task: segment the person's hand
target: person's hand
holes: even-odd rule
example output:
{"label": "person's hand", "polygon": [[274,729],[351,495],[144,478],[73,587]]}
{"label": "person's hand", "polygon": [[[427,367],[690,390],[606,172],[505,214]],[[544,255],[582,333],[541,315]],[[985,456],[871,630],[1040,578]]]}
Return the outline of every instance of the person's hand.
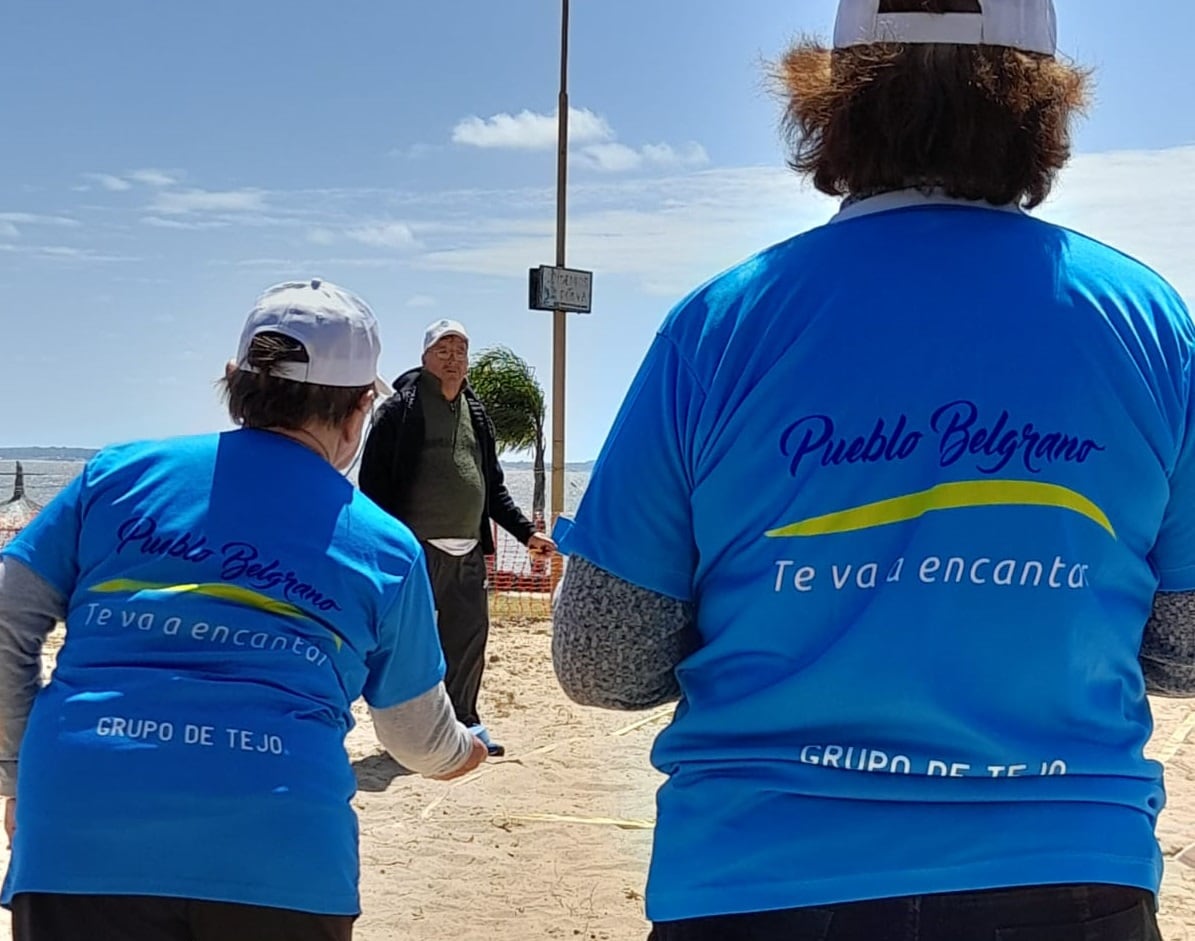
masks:
{"label": "person's hand", "polygon": [[462,777],[475,769],[488,758],[488,750],[486,746],[481,740],[473,736],[471,751],[465,763],[453,771],[440,776],[434,776],[432,780],[443,781],[450,781]]}
{"label": "person's hand", "polygon": [[4,822],[5,832],[7,836],[9,850],[11,850],[16,827],[16,798],[7,798],[5,804]]}
{"label": "person's hand", "polygon": [[527,548],[529,553],[534,556],[541,556],[550,554],[556,552],[557,547],[554,541],[549,537],[542,533],[535,533],[530,538],[527,544]]}

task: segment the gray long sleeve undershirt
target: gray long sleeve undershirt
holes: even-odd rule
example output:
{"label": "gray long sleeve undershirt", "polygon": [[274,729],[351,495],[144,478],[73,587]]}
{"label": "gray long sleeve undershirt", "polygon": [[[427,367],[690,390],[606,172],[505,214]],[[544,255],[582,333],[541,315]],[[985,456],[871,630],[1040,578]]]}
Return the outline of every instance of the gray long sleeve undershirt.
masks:
{"label": "gray long sleeve undershirt", "polygon": [[[560,684],[570,698],[583,705],[616,710],[648,709],[674,701],[680,696],[674,669],[699,645],[692,606],[633,585],[578,557],[571,557],[554,603],[553,662]],[[1139,657],[1149,694],[1171,697],[1195,697],[1195,592],[1156,594]]]}
{"label": "gray long sleeve undershirt", "polygon": [[22,564],[10,558],[0,558],[0,796],[15,796],[18,753],[32,704],[42,685],[42,649],[45,641],[57,622],[65,618],[66,600],[51,584]]}
{"label": "gray long sleeve undershirt", "polygon": [[565,693],[578,704],[627,711],[651,709],[678,700],[681,695],[674,668],[701,644],[695,627],[692,605],[631,585],[581,558],[571,557],[554,600],[552,649],[555,672]]}
{"label": "gray long sleeve undershirt", "polygon": [[403,767],[429,777],[437,777],[454,771],[461,767],[471,755],[474,737],[457,719],[443,682],[433,689],[411,700],[386,709],[370,709],[377,739],[391,756]]}
{"label": "gray long sleeve undershirt", "polygon": [[1195,592],[1160,593],[1155,596],[1152,613],[1146,627],[1139,659],[1151,694],[1164,697],[1186,698],[1195,696]]}
{"label": "gray long sleeve undershirt", "polygon": [[[42,685],[41,655],[44,642],[56,624],[66,618],[66,600],[50,583],[13,558],[0,558],[0,797],[15,795],[18,754],[32,704]],[[409,701],[387,708],[370,710],[379,742],[404,767],[430,777],[444,775],[462,766],[471,754],[473,737],[456,719],[443,683]]]}

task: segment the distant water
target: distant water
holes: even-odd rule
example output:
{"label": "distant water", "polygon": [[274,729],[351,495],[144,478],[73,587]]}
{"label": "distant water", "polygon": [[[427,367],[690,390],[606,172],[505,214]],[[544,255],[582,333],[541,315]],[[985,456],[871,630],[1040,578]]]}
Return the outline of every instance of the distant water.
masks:
{"label": "distant water", "polygon": [[[29,498],[39,503],[46,504],[72,480],[80,473],[84,465],[82,461],[33,461],[21,461],[25,474],[26,493]],[[11,496],[15,472],[15,461],[0,461],[0,502],[5,501]]]}
{"label": "distant water", "polygon": [[[84,461],[39,461],[21,461],[25,472],[27,496],[33,500],[43,504],[47,503],[81,472]],[[516,503],[530,516],[534,481],[532,470],[512,469],[506,471],[506,483]],[[565,513],[570,514],[575,511],[589,479],[589,471],[566,471]],[[523,548],[500,532],[499,560],[502,568],[517,570],[523,566],[525,559]],[[4,502],[11,495],[16,462],[0,461],[0,502]],[[551,506],[551,476],[549,472],[547,483],[547,507]]]}

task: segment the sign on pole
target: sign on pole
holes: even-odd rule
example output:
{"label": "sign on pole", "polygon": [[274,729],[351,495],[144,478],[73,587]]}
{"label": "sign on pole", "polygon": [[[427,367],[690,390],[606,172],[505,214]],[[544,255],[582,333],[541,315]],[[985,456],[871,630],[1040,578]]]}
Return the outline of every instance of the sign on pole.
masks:
{"label": "sign on pole", "polygon": [[559,267],[541,266],[530,270],[530,307],[534,310],[591,313],[593,272]]}

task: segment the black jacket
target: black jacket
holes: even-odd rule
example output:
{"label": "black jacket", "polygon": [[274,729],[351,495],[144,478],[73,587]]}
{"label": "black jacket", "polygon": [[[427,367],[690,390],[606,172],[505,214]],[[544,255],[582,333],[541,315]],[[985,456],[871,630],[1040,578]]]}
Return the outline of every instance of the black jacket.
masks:
{"label": "black jacket", "polygon": [[[425,433],[425,424],[418,397],[422,367],[403,373],[394,383],[395,393],[378,410],[364,450],[358,480],[361,491],[397,519],[402,519],[399,509],[404,505],[421,456]],[[534,526],[516,505],[505,484],[504,475],[498,460],[494,428],[480,401],[466,383],[461,393],[469,409],[481,456],[483,478],[486,490],[479,535],[484,553],[491,554],[495,551],[491,519],[525,545],[535,531]]]}

